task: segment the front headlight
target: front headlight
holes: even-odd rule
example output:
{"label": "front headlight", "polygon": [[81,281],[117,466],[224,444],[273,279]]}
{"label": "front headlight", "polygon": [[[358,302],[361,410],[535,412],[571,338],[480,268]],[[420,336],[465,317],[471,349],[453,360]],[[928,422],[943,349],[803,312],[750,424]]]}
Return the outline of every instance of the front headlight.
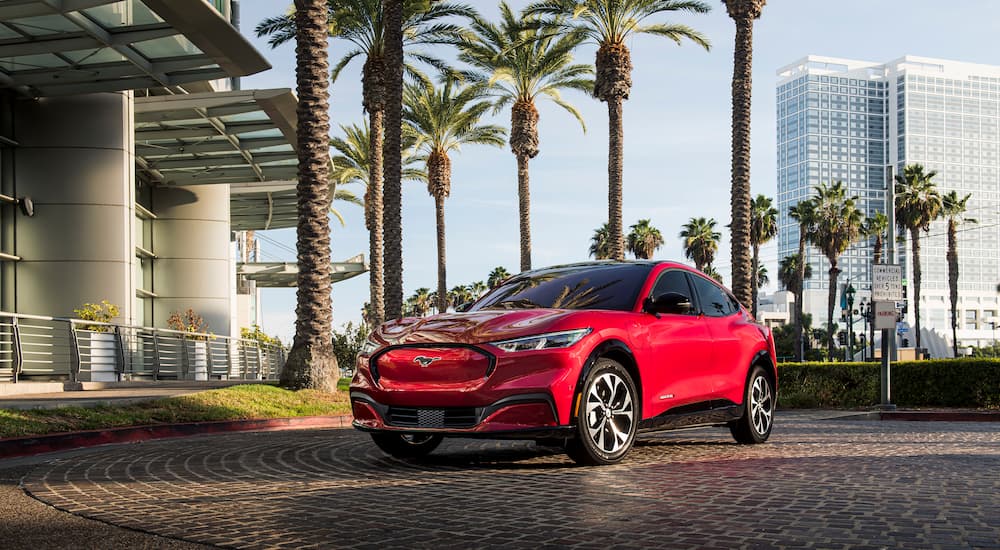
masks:
{"label": "front headlight", "polygon": [[376,341],[370,336],[369,336],[364,343],[361,348],[361,355],[369,355],[381,347],[381,344]]}
{"label": "front headlight", "polygon": [[507,352],[513,352],[533,350],[565,348],[571,346],[591,332],[590,328],[556,332],[496,342],[491,342],[491,345],[498,347]]}

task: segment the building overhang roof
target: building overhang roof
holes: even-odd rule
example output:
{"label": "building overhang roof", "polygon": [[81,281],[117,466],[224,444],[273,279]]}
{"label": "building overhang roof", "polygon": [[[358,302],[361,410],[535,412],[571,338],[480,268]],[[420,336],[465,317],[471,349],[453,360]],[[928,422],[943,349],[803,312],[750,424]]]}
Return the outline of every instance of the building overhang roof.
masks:
{"label": "building overhang roof", "polygon": [[295,180],[287,182],[234,184],[230,186],[230,206],[231,228],[235,231],[279,229],[297,227],[297,197]]}
{"label": "building overhang roof", "polygon": [[32,96],[53,96],[176,86],[192,83],[252,74],[271,68],[266,59],[207,0],[5,0],[0,3],[0,87],[13,88]]}
{"label": "building overhang roof", "polygon": [[251,184],[293,180],[297,178],[296,129],[296,98],[289,89],[270,89],[142,97],[135,100],[135,145],[138,169],[141,176],[156,185]]}
{"label": "building overhang roof", "polygon": [[[255,282],[258,288],[292,288],[297,286],[298,267],[296,263],[290,262],[258,262],[254,263],[237,263],[237,274]],[[368,266],[364,260],[363,253],[342,262],[332,262],[331,283],[337,283],[358,276],[368,271]]]}

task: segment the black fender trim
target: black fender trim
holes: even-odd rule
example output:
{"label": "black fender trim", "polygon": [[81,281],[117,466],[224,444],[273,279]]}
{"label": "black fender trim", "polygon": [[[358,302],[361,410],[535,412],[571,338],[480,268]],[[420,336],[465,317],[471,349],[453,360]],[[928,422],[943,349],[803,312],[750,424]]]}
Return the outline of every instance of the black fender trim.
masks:
{"label": "black fender trim", "polygon": [[[619,351],[627,355],[635,362],[634,354],[627,344],[617,339],[611,339],[603,342],[596,346],[591,352],[581,368],[574,392],[574,403],[571,403],[570,419],[575,418],[576,412],[576,397],[582,393],[584,382],[596,363],[597,359],[605,355],[610,351]],[[636,383],[638,387],[638,381],[632,381]],[[639,400],[641,403],[641,395]]]}

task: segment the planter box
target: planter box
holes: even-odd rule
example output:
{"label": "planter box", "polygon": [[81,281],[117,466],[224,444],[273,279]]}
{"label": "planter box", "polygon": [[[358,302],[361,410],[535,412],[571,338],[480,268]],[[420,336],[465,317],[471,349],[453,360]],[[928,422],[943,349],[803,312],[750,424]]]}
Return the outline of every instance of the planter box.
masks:
{"label": "planter box", "polygon": [[89,336],[90,346],[90,382],[119,382],[119,375],[117,371],[118,345],[115,333],[91,332]]}

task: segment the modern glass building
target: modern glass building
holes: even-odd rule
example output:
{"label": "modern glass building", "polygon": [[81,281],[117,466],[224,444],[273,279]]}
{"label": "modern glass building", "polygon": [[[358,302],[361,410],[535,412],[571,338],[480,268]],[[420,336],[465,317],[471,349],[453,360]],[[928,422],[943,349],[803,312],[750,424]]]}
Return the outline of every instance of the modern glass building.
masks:
{"label": "modern glass building", "polygon": [[[935,180],[942,193],[954,190],[971,196],[968,215],[979,223],[963,226],[959,239],[959,340],[961,345],[982,345],[992,341],[998,310],[997,284],[1000,280],[1000,190],[998,122],[999,67],[908,56],[886,63],[879,63],[810,55],[778,70],[777,105],[779,235],[778,260],[798,251],[798,228],[787,209],[813,194],[815,184],[842,180],[867,216],[886,209],[887,166],[899,173],[905,165],[918,163],[939,173]],[[921,240],[922,256],[921,317],[923,345],[938,357],[950,349],[951,330],[946,257],[946,221],[937,221]],[[813,268],[813,278],[806,282],[804,305],[817,324],[826,320],[827,275],[828,263],[814,247],[807,247],[807,259]],[[848,250],[841,259],[841,283],[851,282],[863,298],[870,290],[871,242],[862,242]],[[908,244],[898,243],[897,261],[905,266]]]}
{"label": "modern glass building", "polygon": [[[120,324],[164,328],[170,313],[192,309],[207,321],[209,330],[218,335],[239,335],[239,329],[259,322],[258,288],[295,286],[296,265],[256,263],[252,231],[295,227],[296,98],[290,90],[238,90],[237,79],[271,67],[231,22],[233,0],[7,0],[0,2],[0,312],[71,318],[82,303],[106,300],[121,307]],[[363,257],[334,265],[338,280],[365,272]]]}

